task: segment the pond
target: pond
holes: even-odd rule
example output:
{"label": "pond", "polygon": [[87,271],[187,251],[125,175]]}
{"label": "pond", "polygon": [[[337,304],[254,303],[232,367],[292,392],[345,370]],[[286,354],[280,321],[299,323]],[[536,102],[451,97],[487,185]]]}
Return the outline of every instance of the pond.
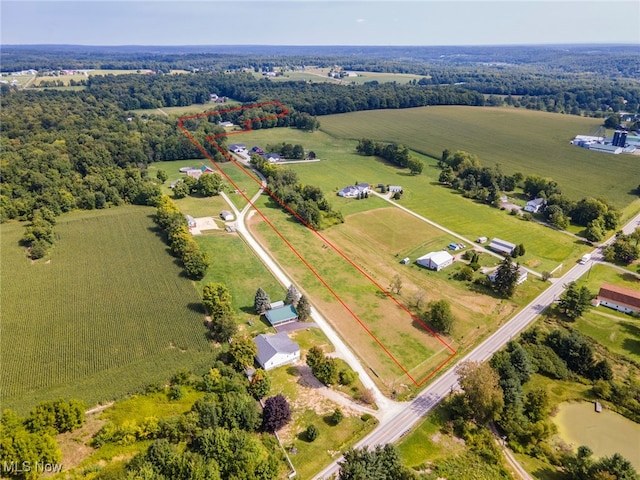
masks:
{"label": "pond", "polygon": [[594,453],[594,457],[610,456],[615,453],[619,453],[633,464],[636,470],[640,470],[640,425],[604,407],[601,413],[595,412],[594,404],[589,402],[566,402],[559,405],[559,410],[553,421],[558,427],[558,434],[561,439],[576,450],[579,445],[587,445]]}

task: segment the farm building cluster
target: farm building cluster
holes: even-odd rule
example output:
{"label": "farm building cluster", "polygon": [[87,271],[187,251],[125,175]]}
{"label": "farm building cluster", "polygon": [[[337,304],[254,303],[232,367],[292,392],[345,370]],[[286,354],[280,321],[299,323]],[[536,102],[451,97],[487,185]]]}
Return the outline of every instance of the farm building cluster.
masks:
{"label": "farm building cluster", "polygon": [[608,138],[601,136],[577,135],[570,143],[587,149],[601,152],[614,154],[629,153],[633,153],[636,149],[640,148],[640,136],[635,135],[631,135],[625,130],[616,130],[612,138]]}
{"label": "farm building cluster", "polygon": [[271,163],[275,163],[284,160],[278,153],[266,153],[262,148],[258,146],[254,146],[248,150],[245,144],[232,144],[228,146],[229,151],[239,155],[245,159],[251,158],[251,155],[258,155],[266,159]]}
{"label": "farm building cluster", "polygon": [[349,198],[361,198],[368,195],[371,190],[370,184],[365,183],[357,183],[354,185],[350,185],[345,187],[337,192],[337,195],[342,197]]}

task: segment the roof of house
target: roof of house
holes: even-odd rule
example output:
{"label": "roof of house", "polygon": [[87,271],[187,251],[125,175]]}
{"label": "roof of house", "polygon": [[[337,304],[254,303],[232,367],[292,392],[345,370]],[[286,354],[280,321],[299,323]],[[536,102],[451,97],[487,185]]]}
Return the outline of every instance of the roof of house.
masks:
{"label": "roof of house", "polygon": [[431,252],[418,258],[417,261],[418,263],[421,260],[429,260],[433,263],[440,265],[452,261],[453,257],[446,251],[439,251],[435,252]]}
{"label": "roof of house", "polygon": [[619,304],[623,304],[636,309],[640,309],[640,291],[635,290],[611,284],[603,283],[598,294],[598,298],[612,301]]}
{"label": "roof of house", "polygon": [[228,148],[232,150],[237,148],[244,149],[246,148],[245,144],[230,144]]}
{"label": "roof of house", "polygon": [[279,353],[286,354],[295,353],[301,349],[298,344],[289,339],[286,332],[283,332],[271,335],[260,334],[255,337],[254,341],[256,344],[258,351],[256,358],[261,365],[265,365],[269,360]]}
{"label": "roof of house", "polygon": [[543,204],[545,200],[543,199],[545,198],[536,198],[527,202],[527,205],[535,206],[539,206]]}
{"label": "roof of house", "polygon": [[275,325],[298,319],[297,311],[293,305],[285,305],[277,308],[273,308],[265,312],[265,316],[271,325]]}
{"label": "roof of house", "polygon": [[223,217],[232,216],[232,214],[231,212],[227,210],[223,210],[222,212],[221,210],[221,216]]}
{"label": "roof of house", "polygon": [[282,300],[274,302],[271,302],[270,306],[272,308],[270,309],[279,308],[285,305],[284,301]]}

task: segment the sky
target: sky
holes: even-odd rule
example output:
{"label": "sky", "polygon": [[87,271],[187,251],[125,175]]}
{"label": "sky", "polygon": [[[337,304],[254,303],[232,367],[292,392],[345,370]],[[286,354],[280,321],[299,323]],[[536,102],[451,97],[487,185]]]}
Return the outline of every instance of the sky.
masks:
{"label": "sky", "polygon": [[640,2],[636,0],[589,1],[577,0],[546,1],[538,0],[384,0],[288,0],[282,1],[256,0],[80,0],[72,1],[50,0],[0,0],[1,27],[0,44],[158,45],[408,45],[427,46],[450,45],[500,45],[614,43],[640,44]]}

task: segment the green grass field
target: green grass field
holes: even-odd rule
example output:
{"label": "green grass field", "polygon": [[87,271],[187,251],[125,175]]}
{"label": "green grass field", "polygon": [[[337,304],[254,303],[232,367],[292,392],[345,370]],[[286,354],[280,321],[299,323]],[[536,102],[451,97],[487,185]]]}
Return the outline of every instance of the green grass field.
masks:
{"label": "green grass field", "polygon": [[70,214],[59,218],[55,230],[58,239],[50,256],[35,263],[30,262],[18,242],[24,229],[22,224],[2,224],[2,337],[0,341],[2,360],[1,398],[3,407],[17,408],[23,413],[39,401],[60,396],[80,398],[89,405],[119,397],[150,383],[163,382],[182,367],[198,371],[212,360],[212,349],[206,338],[203,315],[199,312],[200,296],[157,233],[152,218],[153,208],[130,207]]}
{"label": "green grass field", "polygon": [[303,184],[317,185],[322,188],[331,203],[345,215],[381,206],[380,201],[373,202],[371,198],[365,201],[338,198],[335,193],[346,185],[364,181],[373,185],[382,184],[401,185],[405,192],[400,204],[448,228],[472,241],[480,236],[497,237],[517,244],[524,243],[527,253],[519,260],[522,264],[540,272],[554,270],[562,261],[566,264],[576,261],[587,251],[587,247],[574,238],[533,222],[528,222],[500,210],[465,198],[457,192],[438,184],[437,179],[440,171],[434,159],[418,154],[414,154],[425,162],[426,167],[422,175],[414,176],[407,171],[374,158],[355,154],[356,141],[333,137],[321,132],[310,133],[292,129],[270,129],[249,132],[241,137],[247,145],[265,145],[284,141],[295,144],[299,143],[307,150],[313,150],[322,161],[313,163],[290,165],[298,174]]}
{"label": "green grass field", "polygon": [[[380,83],[392,83],[405,84],[412,80],[419,80],[424,77],[420,75],[411,74],[368,72],[354,72],[358,76],[351,76],[338,79],[328,76],[330,68],[311,68],[304,71],[286,71],[282,76],[268,77],[271,81],[298,81],[303,80],[309,82],[355,84],[362,84],[366,82],[376,81]],[[254,73],[255,78],[265,78],[261,73]]]}
{"label": "green grass field", "polygon": [[191,115],[211,110],[215,108],[227,108],[239,105],[240,102],[233,100],[228,100],[224,103],[216,103],[211,101],[205,104],[195,104],[184,106],[154,108],[148,109],[141,109],[131,110],[131,112],[140,115],[152,115],[175,116]]}
{"label": "green grass field", "polygon": [[367,111],[320,117],[321,129],[336,138],[357,139],[368,137],[379,141],[396,142],[429,156],[440,159],[443,149],[464,150],[477,155],[484,166],[492,166],[498,162],[506,173],[521,172],[525,175],[536,174],[554,179],[569,197],[579,199],[586,195],[607,198],[620,208],[637,199],[637,195],[631,191],[637,187],[640,174],[640,163],[635,155],[613,155],[590,151],[568,144],[578,134],[591,134],[602,124],[602,120],[519,109],[481,107],[431,106],[411,109]]}

